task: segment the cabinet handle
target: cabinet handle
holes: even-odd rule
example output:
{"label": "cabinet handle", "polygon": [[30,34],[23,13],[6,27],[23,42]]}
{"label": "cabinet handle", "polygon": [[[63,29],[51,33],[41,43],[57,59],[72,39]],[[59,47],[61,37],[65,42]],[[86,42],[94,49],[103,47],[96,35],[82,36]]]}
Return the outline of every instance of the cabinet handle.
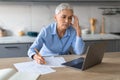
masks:
{"label": "cabinet handle", "polygon": [[15,48],[20,48],[16,46],[9,46],[4,48],[10,49]]}

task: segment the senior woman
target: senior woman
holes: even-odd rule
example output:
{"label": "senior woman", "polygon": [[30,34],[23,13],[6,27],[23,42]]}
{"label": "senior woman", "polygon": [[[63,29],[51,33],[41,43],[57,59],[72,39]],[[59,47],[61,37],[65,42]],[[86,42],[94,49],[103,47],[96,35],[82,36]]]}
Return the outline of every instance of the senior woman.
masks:
{"label": "senior woman", "polygon": [[[54,22],[43,28],[43,29],[42,28],[38,36],[37,37],[33,44],[31,45],[28,51],[28,55],[31,58],[37,61],[37,63],[39,63],[40,64],[41,63],[41,64],[44,63],[44,58],[42,56],[52,56],[53,55],[54,56],[54,55],[64,55],[69,53],[69,50],[71,46],[73,48],[74,53],[79,55],[83,53],[84,50],[84,47],[85,46],[83,41],[81,37],[81,29],[79,25],[79,21],[78,21],[78,18],[74,14],[72,7],[68,3],[63,3],[59,5],[56,7],[56,10],[55,10],[55,16],[54,16],[55,22]],[[36,50],[38,50],[38,52],[36,53]],[[37,54],[39,52],[39,54]],[[39,54],[41,54],[41,56]]]}

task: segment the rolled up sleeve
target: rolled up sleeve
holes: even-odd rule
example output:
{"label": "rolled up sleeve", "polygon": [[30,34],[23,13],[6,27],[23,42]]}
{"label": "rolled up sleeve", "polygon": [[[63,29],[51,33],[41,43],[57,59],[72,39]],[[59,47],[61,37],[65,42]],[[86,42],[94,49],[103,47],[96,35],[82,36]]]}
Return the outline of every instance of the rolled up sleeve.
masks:
{"label": "rolled up sleeve", "polygon": [[83,54],[84,50],[85,44],[81,37],[76,36],[76,39],[75,37],[72,43],[72,46],[75,53],[79,55]]}
{"label": "rolled up sleeve", "polygon": [[43,40],[44,42],[43,37],[45,34],[45,32],[43,28],[41,31],[34,42],[33,43],[28,50],[28,55],[31,59],[33,55],[36,54],[35,49],[34,51],[35,48],[39,50],[41,49],[43,45]]}

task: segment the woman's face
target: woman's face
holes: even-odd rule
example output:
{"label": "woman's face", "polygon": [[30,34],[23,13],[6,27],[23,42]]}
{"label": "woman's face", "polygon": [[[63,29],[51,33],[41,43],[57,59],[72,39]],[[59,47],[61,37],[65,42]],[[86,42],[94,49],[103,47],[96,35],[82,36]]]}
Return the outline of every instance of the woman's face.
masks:
{"label": "woman's face", "polygon": [[69,9],[65,9],[59,12],[59,13],[55,15],[55,19],[57,23],[57,27],[61,28],[62,29],[66,29],[70,26],[68,25],[71,25],[73,15],[73,11]]}

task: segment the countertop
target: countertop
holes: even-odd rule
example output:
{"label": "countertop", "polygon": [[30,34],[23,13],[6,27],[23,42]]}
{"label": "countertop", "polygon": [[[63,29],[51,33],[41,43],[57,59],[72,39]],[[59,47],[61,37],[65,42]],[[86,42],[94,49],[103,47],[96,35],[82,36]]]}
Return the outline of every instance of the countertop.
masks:
{"label": "countertop", "polygon": [[112,34],[88,34],[86,35],[82,35],[83,40],[113,40],[120,39],[120,36]]}
{"label": "countertop", "polygon": [[10,36],[6,37],[0,37],[0,44],[4,44],[5,42],[5,44],[10,43],[30,43],[34,42],[34,41],[36,37],[23,36],[22,37],[16,36]]}
{"label": "countertop", "polygon": [[[30,43],[35,42],[33,41],[37,38],[36,37],[24,36],[21,37],[17,36],[16,36],[8,36],[4,37],[0,37],[0,44],[14,43]],[[111,34],[93,34],[95,35],[91,34],[85,34],[87,35],[82,35],[83,40],[87,41],[90,40],[113,40],[120,39],[120,36],[115,35]]]}

